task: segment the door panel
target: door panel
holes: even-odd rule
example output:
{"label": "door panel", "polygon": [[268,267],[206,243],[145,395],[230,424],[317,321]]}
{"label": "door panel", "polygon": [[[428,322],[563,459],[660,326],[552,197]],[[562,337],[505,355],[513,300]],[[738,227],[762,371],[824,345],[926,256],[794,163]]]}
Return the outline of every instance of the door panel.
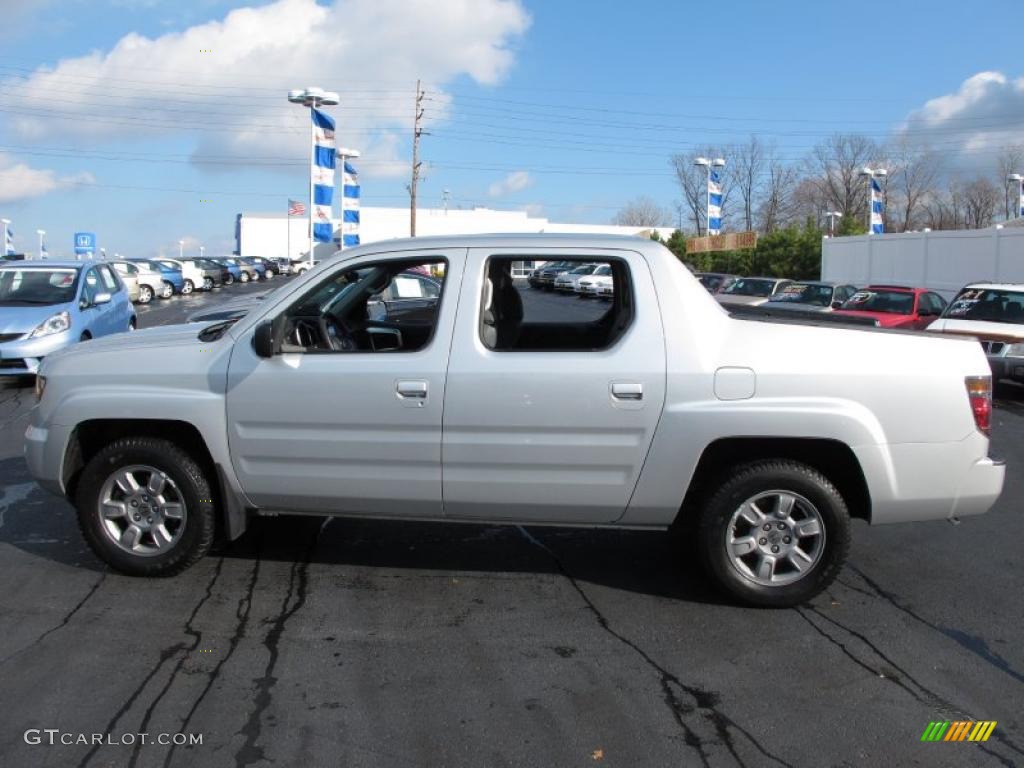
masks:
{"label": "door panel", "polygon": [[[589,251],[575,254],[549,250],[508,253],[470,249],[446,387],[443,438],[444,501],[446,517],[577,523],[612,523],[624,513],[642,467],[664,403],[666,374],[664,334],[650,270],[641,255],[630,251]],[[603,351],[493,351],[483,344],[480,337],[481,302],[485,293],[485,262],[491,255],[550,261],[576,256],[594,261],[615,256],[627,262],[636,306],[632,324],[611,348]],[[596,307],[579,299],[530,289],[525,280],[516,280],[526,317],[537,307],[538,313],[557,312],[558,302]]]}
{"label": "door panel", "polygon": [[[465,251],[427,251],[421,255],[449,261],[435,333],[426,348],[413,352],[354,352],[286,353],[267,359],[256,356],[252,344],[252,327],[236,343],[229,366],[227,404],[228,434],[233,465],[242,488],[255,505],[271,509],[319,512],[351,512],[390,516],[441,517],[441,418],[446,370]],[[368,257],[340,265],[331,275],[381,258]],[[417,258],[422,254],[405,251],[402,258]],[[286,307],[272,309],[274,315]]]}

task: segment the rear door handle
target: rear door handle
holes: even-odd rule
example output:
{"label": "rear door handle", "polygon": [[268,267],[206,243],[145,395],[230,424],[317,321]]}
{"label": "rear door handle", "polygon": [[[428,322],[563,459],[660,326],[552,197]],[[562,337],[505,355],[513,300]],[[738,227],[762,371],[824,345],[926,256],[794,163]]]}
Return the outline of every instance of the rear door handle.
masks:
{"label": "rear door handle", "polygon": [[613,382],[611,385],[611,396],[619,400],[638,401],[643,400],[643,387],[642,383],[636,382]]}
{"label": "rear door handle", "polygon": [[426,400],[428,392],[428,383],[424,380],[399,380],[396,384],[396,393],[400,398],[414,400]]}

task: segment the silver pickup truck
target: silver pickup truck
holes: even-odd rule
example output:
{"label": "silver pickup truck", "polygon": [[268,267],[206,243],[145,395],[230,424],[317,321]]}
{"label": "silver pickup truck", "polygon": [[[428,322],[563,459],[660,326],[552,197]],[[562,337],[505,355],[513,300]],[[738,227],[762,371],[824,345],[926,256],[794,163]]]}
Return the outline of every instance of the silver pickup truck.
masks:
{"label": "silver pickup truck", "polygon": [[[362,246],[324,263],[221,322],[161,327],[79,345],[44,360],[25,448],[30,471],[42,486],[73,501],[87,542],[109,566],[134,575],[179,573],[206,553],[217,531],[238,538],[252,515],[292,513],[428,520],[674,530],[681,553],[694,552],[722,589],[749,605],[788,606],[806,601],[833,581],[848,554],[851,517],[875,524],[967,516],[986,512],[1001,492],[1005,467],[988,456],[992,382],[985,355],[974,340],[754,316],[731,317],[664,246],[638,238],[514,235],[411,239]],[[615,288],[610,303],[530,290],[521,275],[523,262],[563,261],[607,265]],[[287,393],[287,407],[268,407],[268,395]]]}

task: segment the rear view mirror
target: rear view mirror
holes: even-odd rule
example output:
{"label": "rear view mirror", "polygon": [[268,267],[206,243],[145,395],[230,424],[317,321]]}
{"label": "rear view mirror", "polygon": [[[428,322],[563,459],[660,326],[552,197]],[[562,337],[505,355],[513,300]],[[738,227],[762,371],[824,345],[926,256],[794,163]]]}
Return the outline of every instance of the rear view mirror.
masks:
{"label": "rear view mirror", "polygon": [[274,332],[273,322],[268,320],[261,323],[256,327],[253,338],[253,346],[256,353],[259,357],[266,358],[271,358],[275,355]]}

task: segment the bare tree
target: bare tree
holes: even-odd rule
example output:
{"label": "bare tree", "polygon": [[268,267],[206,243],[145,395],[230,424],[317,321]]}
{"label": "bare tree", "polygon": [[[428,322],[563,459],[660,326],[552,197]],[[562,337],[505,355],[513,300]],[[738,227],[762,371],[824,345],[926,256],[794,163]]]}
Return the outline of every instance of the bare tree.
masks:
{"label": "bare tree", "polygon": [[812,182],[818,186],[821,198],[841,212],[845,217],[866,215],[868,188],[866,181],[860,177],[860,170],[877,159],[879,151],[874,141],[864,136],[853,134],[837,134],[814,147],[807,161],[808,174]]}
{"label": "bare tree", "polygon": [[762,199],[758,211],[758,227],[764,234],[769,234],[791,222],[794,214],[794,194],[798,179],[796,169],[773,156],[767,163],[766,177]]}
{"label": "bare tree", "polygon": [[810,178],[802,178],[795,180],[791,196],[790,213],[788,223],[802,223],[808,220],[814,221],[818,227],[822,228],[824,211],[835,207],[834,203],[828,196],[820,179]]}
{"label": "bare tree", "polygon": [[670,226],[672,217],[670,211],[648,196],[641,195],[628,202],[616,215],[613,220],[614,224],[625,226],[647,227]]}
{"label": "bare tree", "polygon": [[[895,231],[907,231],[915,227],[925,200],[934,190],[936,180],[941,170],[941,161],[939,155],[930,149],[910,142],[904,135],[893,144],[890,160],[887,189],[887,208],[888,219]],[[891,200],[891,210],[888,204]]]}
{"label": "bare tree", "polygon": [[965,225],[969,228],[974,228],[978,229],[991,226],[995,217],[999,201],[999,189],[987,178],[979,177],[963,186],[963,202],[965,218]]}
{"label": "bare tree", "polygon": [[[696,167],[693,162],[699,157],[713,158],[727,157],[728,152],[719,147],[706,146],[697,151],[673,155],[670,159],[670,164],[674,171],[682,193],[683,202],[687,210],[691,214],[695,230],[699,237],[704,231],[703,223],[706,217],[707,183],[707,173],[705,169]],[[723,224],[726,218],[727,204],[731,191],[731,185],[727,183],[723,185],[722,214]]]}
{"label": "bare tree", "polygon": [[1004,216],[1007,220],[1016,215],[1019,202],[1017,198],[1017,188],[1015,184],[1012,188],[1007,182],[1007,178],[1011,173],[1024,174],[1024,144],[1019,143],[1002,147],[998,153],[996,161],[998,177],[998,184],[1004,189]]}
{"label": "bare tree", "polygon": [[743,209],[743,221],[747,232],[754,229],[754,218],[757,206],[757,198],[760,192],[768,162],[766,149],[756,135],[752,135],[746,143],[733,147],[730,152],[730,178],[740,197]]}

